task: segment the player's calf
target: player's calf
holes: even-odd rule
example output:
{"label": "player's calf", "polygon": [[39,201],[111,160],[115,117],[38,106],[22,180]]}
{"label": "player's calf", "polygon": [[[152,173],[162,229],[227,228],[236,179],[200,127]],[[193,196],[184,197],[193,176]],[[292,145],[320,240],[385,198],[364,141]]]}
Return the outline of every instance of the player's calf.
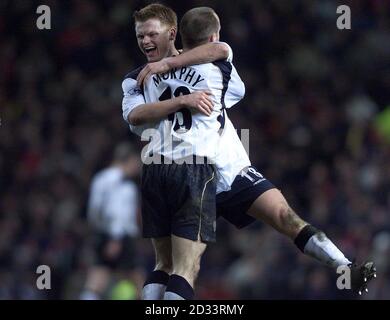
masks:
{"label": "player's calf", "polygon": [[201,240],[195,241],[179,237],[172,235],[172,257],[173,267],[172,274],[179,275],[186,279],[189,284],[193,287],[196,278],[199,271],[200,265],[200,260],[202,255],[206,248],[206,244],[200,241]]}
{"label": "player's calf", "polygon": [[295,239],[299,233],[308,223],[301,219],[291,208],[287,203],[281,203],[275,207],[275,216],[276,222],[281,233],[285,234],[292,239]]}
{"label": "player's calf", "polygon": [[347,265],[351,263],[337,247],[327,237],[324,232],[315,228],[303,220],[293,211],[280,191],[275,188],[267,191],[257,198],[250,208],[248,213],[252,216],[265,222],[273,227],[278,231],[291,238],[300,250],[304,253],[336,269],[340,265]]}
{"label": "player's calf", "polygon": [[293,240],[307,223],[300,218],[291,208],[282,194],[277,188],[273,188],[260,195],[253,203],[248,211],[249,215],[266,223],[271,226],[279,232],[287,236]]}
{"label": "player's calf", "polygon": [[179,259],[182,261],[178,261],[173,268],[172,274],[175,274],[180,276],[187,280],[187,281],[193,288],[196,279],[198,275],[200,268],[200,260],[201,256],[197,254],[197,256],[186,259],[183,261],[185,259]]}
{"label": "player's calf", "polygon": [[163,271],[168,274],[172,273],[172,263],[171,259],[163,258],[162,259],[157,257],[156,258],[155,269],[153,270],[158,270]]}
{"label": "player's calf", "polygon": [[169,280],[169,276],[172,271],[172,256],[171,241],[171,237],[163,237],[161,238],[156,238],[152,239],[152,243],[155,250],[156,263],[154,271],[149,274],[144,284],[142,291],[142,300],[160,300],[164,298],[164,294]]}
{"label": "player's calf", "polygon": [[181,299],[189,300],[193,299],[194,293],[193,287],[200,268],[200,259],[206,247],[206,244],[199,241],[194,241],[186,239],[180,237],[172,236],[172,252],[173,270],[168,283],[164,297],[165,300],[183,300]]}

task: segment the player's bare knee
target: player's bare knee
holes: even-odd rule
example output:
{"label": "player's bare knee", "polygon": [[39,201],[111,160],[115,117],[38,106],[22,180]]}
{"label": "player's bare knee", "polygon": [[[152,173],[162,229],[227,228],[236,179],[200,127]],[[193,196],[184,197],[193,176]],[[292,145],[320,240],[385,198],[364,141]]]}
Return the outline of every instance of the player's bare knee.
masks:
{"label": "player's bare knee", "polygon": [[292,219],[293,212],[291,208],[285,203],[280,203],[275,207],[274,211],[275,210],[274,214],[278,221],[283,225],[285,225],[289,223]]}

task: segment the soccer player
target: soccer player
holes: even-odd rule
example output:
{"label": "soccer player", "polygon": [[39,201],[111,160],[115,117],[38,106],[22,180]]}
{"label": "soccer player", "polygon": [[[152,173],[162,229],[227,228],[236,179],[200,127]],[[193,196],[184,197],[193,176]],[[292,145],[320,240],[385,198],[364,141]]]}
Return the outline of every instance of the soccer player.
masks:
{"label": "soccer player", "polygon": [[[223,111],[223,118],[226,125],[220,141],[221,145],[225,142],[216,163],[219,174],[219,179],[222,180],[220,192],[217,198],[218,208],[218,213],[238,227],[243,227],[256,219],[264,221],[291,238],[302,251],[333,267],[350,264],[350,262],[324,234],[299,218],[289,206],[280,192],[254,168],[250,166],[249,158],[237,162],[237,155],[231,147],[233,142],[239,141],[238,136],[236,141],[230,139],[222,140],[229,135],[230,129],[234,129]],[[186,13],[181,22],[181,31],[183,43],[186,48],[199,45],[213,39],[209,36],[219,32],[219,20],[215,13],[209,8],[196,8]],[[355,266],[352,279],[354,288],[360,290],[365,287],[365,283],[374,273],[372,263],[359,266]],[[167,71],[176,58],[168,58],[159,62],[150,64],[139,74],[140,78],[146,78],[156,70],[160,72]],[[131,124],[135,117],[138,124],[147,122],[149,118],[141,116],[132,117],[130,112],[128,120]],[[227,60],[222,66],[221,73],[234,69]],[[200,32],[199,25],[208,27],[204,33]],[[228,190],[224,190],[223,181],[229,185]],[[135,113],[143,108],[141,103],[139,108],[134,108]],[[240,169],[233,166],[237,163],[242,165]],[[229,96],[225,96],[223,100],[229,100]],[[229,150],[224,155],[223,150]],[[174,62],[177,68],[178,63]]]}
{"label": "soccer player", "polygon": [[[141,91],[136,85],[136,78],[142,67],[127,75],[122,85],[124,93],[123,106],[124,117],[131,125],[138,125],[147,118],[146,123],[157,121],[153,126],[163,138],[170,138],[172,129],[178,136],[190,131],[185,145],[175,143],[169,144],[169,152],[164,150],[166,140],[162,141],[154,136],[148,150],[148,154],[159,155],[163,163],[151,163],[143,166],[142,183],[141,189],[143,205],[142,211],[144,236],[152,239],[156,254],[156,270],[150,275],[143,290],[143,298],[148,299],[192,299],[194,282],[199,270],[201,257],[206,247],[206,242],[215,241],[216,199],[216,181],[214,165],[206,160],[216,158],[216,145],[220,135],[221,119],[213,111],[213,104],[209,88],[203,84],[207,75],[203,71],[181,70],[181,75],[177,74],[188,86],[161,87],[157,93],[147,89],[143,90],[145,95],[151,94],[151,99],[162,102],[145,104]],[[135,23],[138,45],[149,61],[158,61],[164,57],[179,53],[174,46],[177,27],[176,15],[171,9],[159,4],[152,4],[135,13]],[[207,60],[214,56],[217,61],[221,47],[222,55],[226,55],[226,47],[208,43],[206,50],[196,48],[191,55],[197,57],[198,53]],[[189,84],[198,87],[202,86],[203,90],[190,93]],[[221,89],[224,83],[218,68],[214,66],[218,73]],[[204,160],[200,164],[193,160],[195,156]],[[173,113],[173,117],[163,121],[159,120]],[[208,144],[203,143],[205,139],[216,142]],[[175,97],[167,103],[162,100]],[[189,55],[183,54],[181,58]],[[172,120],[176,123],[173,127]]]}
{"label": "soccer player", "polygon": [[85,288],[80,297],[84,300],[95,300],[104,298],[113,271],[121,271],[130,272],[135,266],[135,259],[133,249],[133,239],[139,235],[139,229],[137,220],[138,204],[138,189],[136,183],[132,180],[139,174],[140,163],[139,158],[133,146],[124,142],[115,147],[113,163],[108,167],[96,173],[92,180],[87,215],[90,224],[94,233],[96,262],[88,271]]}

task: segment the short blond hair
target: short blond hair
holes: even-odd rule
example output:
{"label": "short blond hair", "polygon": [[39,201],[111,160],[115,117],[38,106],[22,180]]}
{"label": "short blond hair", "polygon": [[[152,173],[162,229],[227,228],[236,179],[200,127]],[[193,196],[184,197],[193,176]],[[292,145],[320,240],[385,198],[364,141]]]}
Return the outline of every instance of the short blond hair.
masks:
{"label": "short blond hair", "polygon": [[134,13],[133,18],[134,16],[135,23],[140,22],[144,22],[150,19],[158,19],[162,23],[170,27],[173,27],[177,29],[177,16],[175,12],[170,8],[164,5],[158,3],[154,3],[149,5]]}

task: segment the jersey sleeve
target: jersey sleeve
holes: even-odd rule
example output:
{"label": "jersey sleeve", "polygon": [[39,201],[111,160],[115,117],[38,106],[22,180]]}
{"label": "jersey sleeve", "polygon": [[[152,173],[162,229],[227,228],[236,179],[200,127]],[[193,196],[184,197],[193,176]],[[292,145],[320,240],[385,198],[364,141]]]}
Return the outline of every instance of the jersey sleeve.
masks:
{"label": "jersey sleeve", "polygon": [[141,89],[137,86],[137,81],[131,78],[126,78],[122,83],[123,96],[122,105],[122,111],[123,117],[126,122],[128,122],[128,116],[132,110],[139,106],[139,105],[144,104],[146,103]]}
{"label": "jersey sleeve", "polygon": [[[139,106],[146,103],[142,90],[138,86],[136,80],[132,78],[126,78],[122,83],[123,96],[122,105],[122,114],[124,119],[128,124],[128,116],[130,112]],[[143,131],[150,127],[150,124],[147,124],[136,126],[129,124],[130,129],[135,135],[142,136]]]}
{"label": "jersey sleeve", "polygon": [[217,61],[212,63],[219,68],[222,75],[222,86],[223,84],[221,99],[221,103],[224,109],[230,108],[236,104],[244,97],[245,93],[245,86],[243,82],[237,72],[237,71],[231,62],[220,60],[222,61]]}
{"label": "jersey sleeve", "polygon": [[231,77],[225,98],[225,102],[226,108],[230,108],[239,102],[240,100],[244,98],[245,94],[245,85],[234,66],[232,65]]}

